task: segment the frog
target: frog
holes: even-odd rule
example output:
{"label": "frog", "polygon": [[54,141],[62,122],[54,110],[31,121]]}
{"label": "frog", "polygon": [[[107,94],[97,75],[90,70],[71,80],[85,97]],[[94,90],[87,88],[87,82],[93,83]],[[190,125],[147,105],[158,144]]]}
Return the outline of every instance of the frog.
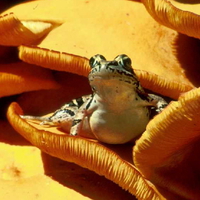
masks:
{"label": "frog", "polygon": [[110,144],[122,144],[133,141],[141,135],[145,131],[146,127],[150,120],[150,116],[153,109],[159,114],[168,104],[163,98],[157,95],[147,93],[141,85],[140,82],[133,69],[131,58],[125,54],[121,54],[115,57],[113,60],[109,61],[101,54],[96,54],[89,59],[89,64],[91,69],[88,76],[89,83],[91,87],[92,93],[70,101],[57,110],[51,115],[47,117],[41,116],[21,115],[20,117],[25,120],[33,120],[38,122],[42,126],[54,126],[63,130],[73,136],[77,136],[95,139],[100,142]]}

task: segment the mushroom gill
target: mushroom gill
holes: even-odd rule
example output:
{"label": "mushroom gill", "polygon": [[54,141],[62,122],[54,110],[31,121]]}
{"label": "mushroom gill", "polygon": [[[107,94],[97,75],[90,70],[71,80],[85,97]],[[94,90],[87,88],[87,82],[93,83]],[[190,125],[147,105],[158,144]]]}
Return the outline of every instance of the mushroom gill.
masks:
{"label": "mushroom gill", "polygon": [[199,191],[200,183],[199,179],[200,169],[199,155],[200,151],[200,108],[200,88],[198,88],[190,91],[179,97],[178,102],[173,102],[160,114],[155,117],[147,126],[146,130],[142,136],[137,142],[133,152],[134,162],[136,166],[144,176],[153,183],[164,188],[169,191],[187,199],[200,199],[200,193]]}
{"label": "mushroom gill", "polygon": [[121,157],[114,151],[96,141],[86,139],[78,137],[75,137],[64,134],[55,128],[51,128],[42,130],[41,125],[38,130],[38,126],[33,124],[29,124],[25,121],[20,118],[19,115],[23,114],[21,109],[17,103],[12,103],[9,108],[7,114],[8,119],[10,123],[14,128],[18,132],[29,141],[34,145],[38,147],[43,151],[51,155],[66,161],[72,162],[96,172],[97,174],[102,175],[118,184],[123,188],[127,190],[134,195],[139,199],[152,200],[157,200],[164,199],[156,190],[154,186],[143,178],[134,166],[129,162]]}
{"label": "mushroom gill", "polygon": [[[95,54],[103,54],[109,61],[121,53],[127,54],[132,60],[133,68],[147,71],[165,77],[170,81],[175,80],[184,85],[189,85],[193,87],[193,82],[187,76],[183,67],[182,62],[176,55],[175,50],[179,44],[175,44],[179,34],[175,31],[162,26],[154,20],[149,15],[141,2],[135,2],[116,0],[109,0],[105,1],[97,0],[93,1],[61,0],[53,0],[51,1],[32,1],[25,4],[20,4],[5,11],[4,14],[8,12],[12,12],[22,21],[32,21],[49,22],[60,25],[53,29],[38,42],[36,47],[29,45],[27,50],[24,45],[20,50],[20,58],[28,63],[28,53],[30,57],[29,61],[33,64],[39,63],[41,65],[47,67],[47,63],[51,68],[55,63],[59,70],[65,68],[65,64],[72,63],[68,57],[66,62],[62,62],[65,57],[62,52],[66,52],[71,55],[83,57],[88,59]],[[189,53],[193,46],[187,43],[185,50]],[[45,55],[48,55],[46,61],[40,62]],[[27,56],[23,54],[26,49]],[[78,67],[76,72],[79,73]],[[21,43],[26,45],[25,42]],[[50,59],[50,53],[52,57]],[[82,74],[86,74],[84,71]],[[81,61],[84,66],[85,64]]]}
{"label": "mushroom gill", "polygon": [[141,70],[135,70],[135,72],[141,83],[143,87],[144,87],[159,94],[169,97],[173,99],[177,99],[180,95],[180,94],[188,91],[194,88],[192,85],[188,84],[180,83],[179,81],[166,79],[166,78],[153,73]]}
{"label": "mushroom gill", "polygon": [[18,19],[13,13],[9,13],[2,16],[0,16],[0,45],[13,46],[17,46],[23,44],[34,44],[37,42],[53,28],[52,24],[48,22],[32,21],[23,21]]}
{"label": "mushroom gill", "polygon": [[188,1],[166,0],[141,0],[141,1],[145,6],[147,10],[155,20],[164,25],[177,31],[192,37],[199,38],[200,40],[200,4],[197,0],[196,2],[192,1]]}
{"label": "mushroom gill", "polygon": [[7,64],[0,64],[0,85],[1,83],[0,92],[0,97],[8,96],[18,94],[24,92],[36,90],[49,89],[55,89],[59,87],[59,85],[54,79],[51,71],[37,66],[22,62],[19,61],[19,62]]}
{"label": "mushroom gill", "polygon": [[[80,75],[87,76],[90,70],[89,63],[88,59],[83,57],[67,53],[54,51],[42,48],[30,46],[19,46],[19,57],[23,60],[28,63],[34,63],[37,65],[52,69],[54,70],[63,71],[74,73]],[[145,70],[134,69],[136,74],[138,77],[143,87],[155,92],[172,98],[177,99],[180,94],[184,92],[188,91],[194,88],[190,83],[186,82],[180,82],[176,80],[170,80],[166,78],[153,73],[144,71]]]}
{"label": "mushroom gill", "polygon": [[36,46],[35,47],[31,46],[20,46],[19,49],[19,58],[23,60],[28,63],[34,63],[37,65],[47,68],[59,71],[64,71],[74,73],[80,75],[87,76],[89,72],[90,69],[89,64],[89,60],[86,58],[79,56],[63,52],[60,52],[43,48],[40,48]]}

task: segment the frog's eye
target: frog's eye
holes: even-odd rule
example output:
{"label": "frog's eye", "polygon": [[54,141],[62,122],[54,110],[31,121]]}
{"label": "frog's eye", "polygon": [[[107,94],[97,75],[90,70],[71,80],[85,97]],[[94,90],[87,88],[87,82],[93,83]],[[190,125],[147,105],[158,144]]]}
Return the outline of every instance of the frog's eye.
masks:
{"label": "frog's eye", "polygon": [[97,66],[98,65],[100,65],[100,63],[102,60],[106,61],[105,57],[99,54],[96,55],[90,58],[89,63],[91,68],[93,68]]}
{"label": "frog's eye", "polygon": [[127,55],[123,54],[122,55],[118,55],[115,59],[118,63],[120,65],[126,70],[132,73],[133,73],[133,70],[131,66],[131,60]]}

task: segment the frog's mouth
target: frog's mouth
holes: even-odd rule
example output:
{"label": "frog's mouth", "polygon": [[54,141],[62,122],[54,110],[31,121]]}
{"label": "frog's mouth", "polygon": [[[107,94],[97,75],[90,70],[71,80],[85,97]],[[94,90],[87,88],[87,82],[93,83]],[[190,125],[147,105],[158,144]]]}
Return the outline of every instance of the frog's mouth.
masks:
{"label": "frog's mouth", "polygon": [[139,83],[139,82],[137,78],[133,76],[126,76],[125,74],[121,74],[113,73],[111,74],[90,74],[88,78],[89,78],[89,82],[96,85],[97,84],[101,85],[103,84],[108,85],[105,83],[111,83],[113,82],[115,84],[121,84],[138,85]]}
{"label": "frog's mouth", "polygon": [[117,65],[110,65],[110,63],[106,63],[108,64],[105,64],[101,66],[99,66],[95,68],[93,68],[89,74],[89,76],[92,75],[98,75],[102,76],[111,75],[111,77],[114,73],[116,75],[118,74],[120,76],[124,75],[130,77],[134,77],[135,75],[134,71],[133,70],[131,71],[126,70],[121,67]]}

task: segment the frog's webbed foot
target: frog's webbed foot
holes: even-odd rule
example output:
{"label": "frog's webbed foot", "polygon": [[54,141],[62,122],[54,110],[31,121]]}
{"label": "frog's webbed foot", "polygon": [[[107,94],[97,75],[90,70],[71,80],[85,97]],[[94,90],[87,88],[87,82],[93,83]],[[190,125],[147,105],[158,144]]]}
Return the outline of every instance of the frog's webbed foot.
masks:
{"label": "frog's webbed foot", "polygon": [[162,97],[152,94],[148,94],[148,96],[151,98],[151,102],[155,105],[153,106],[157,109],[155,111],[159,113],[163,111],[164,109],[168,104]]}
{"label": "frog's webbed foot", "polygon": [[48,117],[28,116],[30,115],[21,115],[19,116],[23,119],[32,121],[37,123],[43,126],[58,127],[60,127],[66,131],[69,131],[70,128],[74,117],[75,113],[72,109],[59,109],[50,116]]}

